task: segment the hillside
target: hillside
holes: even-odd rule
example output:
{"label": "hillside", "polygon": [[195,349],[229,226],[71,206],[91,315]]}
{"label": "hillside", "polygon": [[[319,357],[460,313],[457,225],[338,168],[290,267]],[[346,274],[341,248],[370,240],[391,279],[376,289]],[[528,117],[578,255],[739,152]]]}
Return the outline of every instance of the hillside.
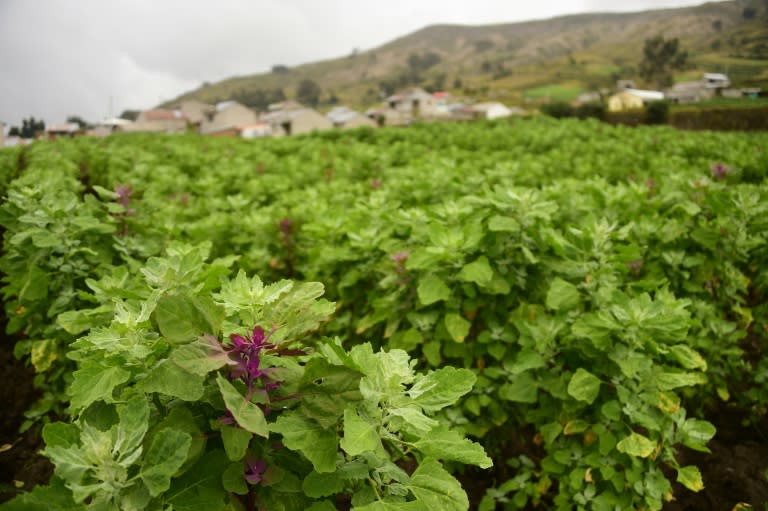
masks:
{"label": "hillside", "polygon": [[703,71],[728,73],[735,85],[753,86],[768,85],[768,7],[765,2],[737,0],[704,4],[694,7],[627,13],[594,13],[518,23],[477,26],[445,25],[430,26],[373,49],[344,57],[261,74],[231,78],[187,93],[166,104],[190,98],[211,102],[234,98],[258,108],[259,98],[269,97],[279,90],[290,98],[295,97],[297,86],[303,80],[310,79],[322,87],[321,104],[330,104],[336,101],[361,107],[377,103],[382,93],[410,85],[449,90],[460,94],[521,104],[552,99],[571,100],[583,91],[612,86],[618,77],[638,80],[636,68],[641,58],[644,40],[655,35],[680,38],[682,48],[689,52],[689,68],[675,77],[679,80],[698,78]]}

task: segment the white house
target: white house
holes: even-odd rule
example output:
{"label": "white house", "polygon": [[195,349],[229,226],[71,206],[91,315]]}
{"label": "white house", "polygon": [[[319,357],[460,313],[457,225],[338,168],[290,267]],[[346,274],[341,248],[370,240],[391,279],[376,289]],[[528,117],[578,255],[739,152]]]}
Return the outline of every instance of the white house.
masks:
{"label": "white house", "polygon": [[731,84],[730,80],[725,74],[717,73],[704,73],[702,81],[704,82],[704,87],[711,89],[720,89],[729,87]]}
{"label": "white house", "polygon": [[475,113],[477,118],[480,118],[490,120],[512,116],[513,112],[511,109],[499,102],[486,102],[484,103],[479,103],[471,106],[470,109]]}

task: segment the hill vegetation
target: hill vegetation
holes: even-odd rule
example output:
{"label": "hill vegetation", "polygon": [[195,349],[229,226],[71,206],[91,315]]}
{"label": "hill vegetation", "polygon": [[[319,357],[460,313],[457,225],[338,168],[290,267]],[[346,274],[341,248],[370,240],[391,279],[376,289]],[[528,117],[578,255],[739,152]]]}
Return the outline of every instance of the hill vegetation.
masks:
{"label": "hill vegetation", "polygon": [[521,104],[573,99],[582,92],[613,86],[617,78],[634,79],[639,86],[653,86],[639,79],[644,40],[658,36],[679,39],[681,49],[688,53],[686,68],[674,74],[676,80],[698,79],[703,72],[726,72],[736,86],[768,86],[768,2],[736,0],[708,3],[693,7],[626,13],[592,13],[519,23],[477,26],[447,25],[430,26],[368,51],[356,51],[345,57],[292,67],[276,64],[269,73],[231,78],[214,84],[206,84],[167,103],[192,98],[212,102],[234,98],[261,110],[271,98],[296,97],[301,83],[313,82],[321,88],[317,104],[328,106],[339,102],[362,107],[378,103],[382,96],[403,87],[420,86],[430,90],[445,90],[482,99],[497,99],[513,104]]}

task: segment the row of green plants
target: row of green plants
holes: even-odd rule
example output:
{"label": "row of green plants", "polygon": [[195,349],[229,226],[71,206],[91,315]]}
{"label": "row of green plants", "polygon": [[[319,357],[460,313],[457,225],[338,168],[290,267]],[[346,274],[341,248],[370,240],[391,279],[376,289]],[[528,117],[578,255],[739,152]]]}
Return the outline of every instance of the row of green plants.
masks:
{"label": "row of green plants", "polygon": [[[168,498],[201,459],[231,479],[212,481],[231,506],[317,506],[371,509],[454,509],[441,500],[463,493],[453,478],[462,463],[480,466],[458,477],[483,479],[484,492],[475,503],[480,509],[659,509],[672,498],[674,481],[696,492],[705,485],[696,466],[680,464],[679,449],[705,450],[716,429],[703,419],[706,408],[732,402],[763,416],[768,397],[762,351],[765,341],[767,157],[765,135],[681,133],[665,128],[630,130],[597,123],[543,120],[338,133],[254,143],[196,138],[131,136],[37,144],[27,152],[27,168],[10,187],[1,222],[6,229],[3,266],[9,330],[21,337],[16,353],[31,358],[47,397],[30,412],[31,422],[51,411],[69,414],[70,423],[45,426],[46,454],[57,464],[57,477],[49,491],[69,489],[73,498],[103,510],[138,498],[130,509],[186,509]],[[122,468],[126,475],[103,502],[79,487],[104,484],[109,470],[71,471],[62,453],[82,454],[95,434],[118,438],[121,422],[131,404],[149,417],[140,453]],[[177,406],[196,419],[174,430],[203,433],[206,445],[165,470],[163,484],[153,489],[140,475],[151,469],[152,433],[163,429]],[[262,289],[303,288],[320,281],[334,306],[304,302],[282,318],[303,325],[295,333],[265,312],[274,306]],[[231,485],[247,476],[233,467],[247,458],[290,474],[296,505],[284,497],[287,490],[257,481],[239,498]],[[222,360],[231,365],[240,344],[262,343],[267,376],[228,376]],[[256,415],[268,408],[266,436],[249,429],[233,411],[228,396]],[[337,440],[321,471],[316,463],[317,428]],[[280,425],[300,422],[313,440],[303,447]],[[419,389],[441,385],[439,405],[419,403]],[[445,491],[422,492],[413,479],[423,475]],[[238,451],[227,443],[222,424],[238,431]],[[349,478],[347,464],[360,464],[365,460],[365,477]],[[274,441],[288,454],[284,465],[271,459]],[[226,472],[207,458],[213,451],[229,464]],[[249,274],[282,284],[265,287]],[[365,378],[384,378],[386,392]],[[52,432],[66,431],[67,440],[60,445]],[[344,448],[359,435],[363,446]],[[112,444],[109,465],[120,457]],[[313,494],[316,482],[330,493]],[[455,509],[470,505],[459,497]]]}

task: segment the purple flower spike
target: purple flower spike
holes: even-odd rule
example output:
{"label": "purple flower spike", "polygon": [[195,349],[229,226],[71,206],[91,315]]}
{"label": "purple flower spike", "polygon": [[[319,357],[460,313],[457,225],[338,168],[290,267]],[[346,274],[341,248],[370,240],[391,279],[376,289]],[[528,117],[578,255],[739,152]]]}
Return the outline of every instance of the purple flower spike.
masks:
{"label": "purple flower spike", "polygon": [[731,171],[730,167],[720,162],[713,164],[710,168],[712,177],[717,180],[722,180],[726,178],[726,177]]}
{"label": "purple flower spike", "polygon": [[266,460],[258,459],[254,461],[246,461],[245,477],[246,481],[252,484],[257,484],[262,481],[265,472],[267,467]]}
{"label": "purple flower spike", "polygon": [[121,185],[116,188],[115,193],[118,195],[117,202],[124,206],[128,207],[133,191],[131,185]]}

